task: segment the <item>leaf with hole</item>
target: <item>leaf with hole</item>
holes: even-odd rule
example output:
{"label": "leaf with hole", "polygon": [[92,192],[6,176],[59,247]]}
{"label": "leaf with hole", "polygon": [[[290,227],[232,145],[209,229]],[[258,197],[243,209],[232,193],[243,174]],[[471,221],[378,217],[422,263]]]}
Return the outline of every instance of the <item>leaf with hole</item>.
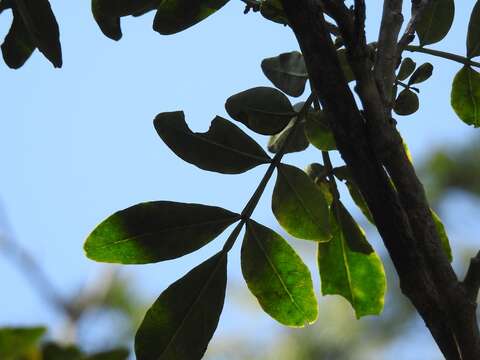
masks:
{"label": "leaf with hole", "polygon": [[157,7],[157,12],[154,19],[153,29],[163,35],[168,35],[177,33],[186,29],[202,21],[223,7],[229,0],[162,0]]}
{"label": "leaf with hole", "polygon": [[204,133],[194,133],[188,127],[185,121],[185,116],[182,111],[161,113],[155,118],[154,125],[158,134],[168,147],[178,156],[185,161],[205,170],[228,174],[238,174],[262,164],[268,163],[271,159],[257,143],[240,129],[229,121],[218,116],[213,120],[208,131]]}
{"label": "leaf with hole", "polygon": [[476,71],[469,67],[463,67],[456,75],[453,82],[451,96],[451,104],[454,110],[461,120],[467,124],[476,127],[480,127],[480,74]]}
{"label": "leaf with hole", "polygon": [[328,205],[323,193],[313,182],[305,172],[293,166],[282,164],[277,167],[277,178],[272,197],[272,210],[280,225],[291,235],[301,239],[317,241],[328,241],[331,237],[329,225],[328,212]]}
{"label": "leaf with hole", "polygon": [[386,289],[386,280],[383,265],[380,258],[373,250],[366,240],[364,232],[340,202],[333,204],[331,215],[332,230],[333,236],[330,242],[318,244],[318,261],[323,295],[340,295],[350,302],[355,311],[357,318],[368,315],[379,314],[383,308]]}
{"label": "leaf with hole", "polygon": [[425,81],[430,78],[433,72],[433,65],[429,63],[425,63],[423,64],[417,68],[410,78],[408,84],[411,85]]}
{"label": "leaf with hole", "polygon": [[98,225],[88,237],[84,246],[87,257],[96,261],[127,264],[144,264],[177,258],[192,252],[202,247],[214,239],[230,225],[239,219],[239,215],[218,207],[204,205],[164,201],[153,201],[139,204],[120,211],[112,215]]}
{"label": "leaf with hole", "polygon": [[241,251],[241,265],[243,275],[250,290],[256,298],[265,312],[284,325],[298,327],[313,323],[318,317],[318,306],[309,269],[290,245],[279,235],[271,229],[250,220],[247,224]]}
{"label": "leaf with hole", "polygon": [[308,79],[308,75],[305,63],[302,54],[296,51],[281,54],[277,57],[267,58],[262,61],[261,66],[263,72],[268,79],[279,89],[291,96],[296,97],[300,96],[304,91],[306,83]]}
{"label": "leaf with hole", "polygon": [[327,151],[336,150],[336,143],[327,118],[324,112],[320,111],[310,111],[307,115],[305,127],[305,133],[307,138],[309,142],[317,148],[323,151]]}
{"label": "leaf with hole", "polygon": [[416,27],[416,31],[419,37],[420,42],[420,46],[423,46],[435,43],[441,41],[448,33],[452,25],[455,13],[455,7],[454,0],[438,0],[434,1],[430,1],[424,11]]}
{"label": "leaf with hole", "polygon": [[147,312],[144,319],[137,332],[135,339],[135,352],[138,360],[152,360],[156,359],[169,360],[196,360],[202,358],[215,331],[224,305],[227,275],[227,254],[222,252],[215,255],[195,268],[171,285],[164,291]]}
{"label": "leaf with hole", "polygon": [[36,48],[32,38],[21,17],[17,10],[13,7],[13,21],[9,31],[5,38],[3,43],[1,46],[3,58],[5,62],[10,68],[17,69],[21,67],[28,59]]}
{"label": "leaf with hole", "polygon": [[416,67],[416,64],[411,58],[408,57],[404,58],[402,62],[399,70],[397,75],[397,79],[402,81],[409,77],[414,71]]}
{"label": "leaf with hole", "polygon": [[467,39],[467,57],[472,58],[480,55],[480,1],[476,1],[475,5],[471,14],[468,28]]}
{"label": "leaf with hole", "polygon": [[41,339],[46,332],[46,328],[42,327],[5,327],[0,329],[0,359],[7,360],[13,360],[18,359],[25,355],[29,352],[36,348]]}
{"label": "leaf with hole", "polygon": [[234,119],[242,123],[255,132],[265,135],[273,135],[278,133],[285,128],[290,121],[292,117],[296,115],[290,102],[284,94],[275,88],[267,87],[256,87],[236,94],[227,99],[225,106],[228,114]]}
{"label": "leaf with hole", "polygon": [[417,95],[412,91],[408,89],[404,89],[398,96],[395,102],[394,109],[395,113],[399,115],[404,116],[410,115],[416,112],[419,108],[419,100]]}

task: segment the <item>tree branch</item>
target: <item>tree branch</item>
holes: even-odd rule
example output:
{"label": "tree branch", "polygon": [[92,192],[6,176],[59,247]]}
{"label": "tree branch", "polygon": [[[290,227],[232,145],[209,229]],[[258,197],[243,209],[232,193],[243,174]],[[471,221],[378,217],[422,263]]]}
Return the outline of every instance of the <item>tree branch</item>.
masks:
{"label": "tree branch", "polygon": [[475,305],[480,288],[480,250],[476,256],[472,258],[463,283],[469,298]]}
{"label": "tree branch", "polygon": [[415,36],[416,27],[422,16],[425,9],[431,0],[412,0],[411,17],[403,34],[398,44],[397,59],[400,59],[401,53],[405,50],[406,46],[410,44],[413,40]]}

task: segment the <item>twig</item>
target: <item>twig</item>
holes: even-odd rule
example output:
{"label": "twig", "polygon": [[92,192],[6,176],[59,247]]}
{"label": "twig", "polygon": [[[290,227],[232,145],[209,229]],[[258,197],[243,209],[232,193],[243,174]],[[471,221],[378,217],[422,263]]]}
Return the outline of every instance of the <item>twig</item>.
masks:
{"label": "twig", "polygon": [[454,54],[447,52],[442,51],[423,47],[414,45],[406,45],[405,50],[412,52],[417,52],[427,54],[434,56],[439,57],[457,62],[458,62],[467,66],[471,66],[475,67],[480,68],[480,63],[459,55]]}
{"label": "twig", "polygon": [[412,0],[411,17],[403,34],[398,44],[397,49],[397,63],[401,56],[401,54],[405,49],[413,40],[415,36],[416,27],[422,16],[425,9],[430,2],[430,0]]}

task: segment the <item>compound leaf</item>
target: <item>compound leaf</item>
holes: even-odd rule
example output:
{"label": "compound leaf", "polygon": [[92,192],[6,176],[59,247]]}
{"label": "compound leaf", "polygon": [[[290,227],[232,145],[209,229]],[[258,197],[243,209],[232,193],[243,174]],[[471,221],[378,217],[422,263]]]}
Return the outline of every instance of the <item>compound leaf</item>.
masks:
{"label": "compound leaf", "polygon": [[84,246],[86,254],[90,259],[103,262],[129,264],[141,264],[173,259],[195,251],[211,241],[230,225],[239,219],[239,215],[218,207],[194,204],[164,201],[153,201],[139,204],[120,211],[112,215],[98,225],[88,237]]}

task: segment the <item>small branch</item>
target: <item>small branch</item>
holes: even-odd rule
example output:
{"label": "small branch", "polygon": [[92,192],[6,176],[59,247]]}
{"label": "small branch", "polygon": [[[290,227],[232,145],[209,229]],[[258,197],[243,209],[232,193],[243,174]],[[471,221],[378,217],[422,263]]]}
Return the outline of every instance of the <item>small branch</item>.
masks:
{"label": "small branch", "polygon": [[397,62],[400,58],[402,53],[405,49],[413,40],[415,36],[416,27],[422,16],[425,8],[429,4],[430,0],[412,0],[411,17],[403,35],[400,40],[397,47]]}
{"label": "small branch", "polygon": [[418,88],[410,86],[410,85],[404,83],[399,80],[395,80],[395,84],[402,86],[403,88],[412,90],[418,93],[421,91]]}
{"label": "small branch", "polygon": [[467,293],[467,295],[472,302],[476,303],[477,296],[480,289],[480,250],[476,256],[472,258],[463,283]]}
{"label": "small branch", "polygon": [[423,47],[414,45],[406,45],[405,50],[412,52],[417,52],[427,54],[434,56],[439,57],[457,62],[465,65],[466,66],[471,66],[475,67],[480,68],[480,63],[471,60],[471,59],[458,55],[447,52],[437,50]]}

